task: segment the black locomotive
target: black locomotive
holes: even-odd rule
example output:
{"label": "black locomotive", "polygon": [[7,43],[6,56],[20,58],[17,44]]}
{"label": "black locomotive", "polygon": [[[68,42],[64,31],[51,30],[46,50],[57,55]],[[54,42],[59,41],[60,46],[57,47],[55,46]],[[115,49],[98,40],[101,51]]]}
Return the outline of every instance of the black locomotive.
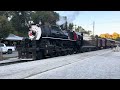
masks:
{"label": "black locomotive", "polygon": [[73,31],[69,30],[63,30],[59,27],[58,26],[54,26],[40,25],[35,24],[30,26],[30,30],[28,34],[29,34],[29,38],[24,38],[21,43],[21,45],[17,47],[18,53],[18,55],[19,59],[24,60],[33,60],[42,59],[48,57],[60,56],[65,55],[71,54],[84,52],[98,50],[104,48],[110,48],[111,46],[115,46],[115,41],[108,40],[104,38],[98,38],[98,36],[89,40],[84,40],[84,36],[83,33]]}

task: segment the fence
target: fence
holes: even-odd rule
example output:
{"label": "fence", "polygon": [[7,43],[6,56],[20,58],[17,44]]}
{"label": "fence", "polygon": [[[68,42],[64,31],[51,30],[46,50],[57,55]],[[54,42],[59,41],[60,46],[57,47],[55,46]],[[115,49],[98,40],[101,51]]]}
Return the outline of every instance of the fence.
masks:
{"label": "fence", "polygon": [[0,60],[3,60],[2,48],[0,48]]}

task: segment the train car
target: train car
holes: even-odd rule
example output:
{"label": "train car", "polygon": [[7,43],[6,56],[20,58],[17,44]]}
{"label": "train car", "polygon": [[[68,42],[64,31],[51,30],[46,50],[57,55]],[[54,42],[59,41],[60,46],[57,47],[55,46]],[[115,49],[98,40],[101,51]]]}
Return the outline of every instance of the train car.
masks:
{"label": "train car", "polygon": [[106,44],[106,48],[111,48],[114,44],[115,42],[111,39],[105,39],[107,40]]}
{"label": "train car", "polygon": [[102,43],[101,48],[104,49],[106,49],[106,44],[107,40],[104,38],[101,39]]}
{"label": "train car", "polygon": [[98,38],[97,46],[98,50],[101,50],[102,48],[102,39],[100,38]]}
{"label": "train car", "polygon": [[81,47],[81,52],[85,52],[97,50],[97,39],[95,38],[93,38],[89,36],[83,36],[83,45]]}

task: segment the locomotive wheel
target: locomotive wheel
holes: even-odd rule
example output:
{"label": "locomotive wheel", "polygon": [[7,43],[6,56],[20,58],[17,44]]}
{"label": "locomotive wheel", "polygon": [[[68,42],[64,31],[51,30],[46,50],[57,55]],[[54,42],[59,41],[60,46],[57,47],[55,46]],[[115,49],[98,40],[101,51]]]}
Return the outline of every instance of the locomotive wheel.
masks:
{"label": "locomotive wheel", "polygon": [[36,57],[37,60],[43,59],[43,53],[42,52],[38,52],[37,56]]}
{"label": "locomotive wheel", "polygon": [[61,56],[60,52],[58,52],[58,56]]}
{"label": "locomotive wheel", "polygon": [[64,56],[64,52],[62,50],[61,52],[61,56]]}
{"label": "locomotive wheel", "polygon": [[33,56],[33,60],[36,60],[37,59],[36,56]]}
{"label": "locomotive wheel", "polygon": [[78,53],[81,53],[81,49],[80,50],[79,48]]}
{"label": "locomotive wheel", "polygon": [[56,56],[56,53],[54,52],[55,53],[51,53],[50,56],[51,58]]}
{"label": "locomotive wheel", "polygon": [[56,56],[60,56],[60,52],[58,52],[57,51]]}
{"label": "locomotive wheel", "polygon": [[91,50],[91,48],[88,48],[88,52],[92,51]]}
{"label": "locomotive wheel", "polygon": [[64,56],[64,52],[62,50],[60,53],[60,56]]}
{"label": "locomotive wheel", "polygon": [[58,56],[58,52],[55,52],[54,55],[54,57],[57,57]]}
{"label": "locomotive wheel", "polygon": [[85,52],[83,48],[81,49],[81,53],[84,53]]}
{"label": "locomotive wheel", "polygon": [[64,53],[64,55],[67,55],[67,50],[65,50]]}
{"label": "locomotive wheel", "polygon": [[72,49],[71,51],[70,49],[69,54],[72,55],[73,53]]}
{"label": "locomotive wheel", "polygon": [[69,56],[71,51],[69,50],[68,50],[68,51]]}
{"label": "locomotive wheel", "polygon": [[66,53],[66,55],[69,55],[69,50],[67,50]]}
{"label": "locomotive wheel", "polygon": [[37,56],[35,51],[33,51],[32,54],[32,59],[35,60],[37,59]]}

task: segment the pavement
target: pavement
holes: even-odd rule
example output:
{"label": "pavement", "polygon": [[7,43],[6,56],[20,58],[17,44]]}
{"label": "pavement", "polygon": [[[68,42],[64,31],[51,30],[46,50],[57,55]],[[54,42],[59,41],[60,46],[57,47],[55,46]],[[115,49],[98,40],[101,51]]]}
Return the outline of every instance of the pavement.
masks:
{"label": "pavement", "polygon": [[110,49],[105,49],[107,50],[102,50],[90,52],[83,53],[71,55],[57,57],[40,60],[28,62],[22,63],[13,64],[5,66],[0,66],[0,79],[120,79],[120,52],[114,52],[114,51]]}

